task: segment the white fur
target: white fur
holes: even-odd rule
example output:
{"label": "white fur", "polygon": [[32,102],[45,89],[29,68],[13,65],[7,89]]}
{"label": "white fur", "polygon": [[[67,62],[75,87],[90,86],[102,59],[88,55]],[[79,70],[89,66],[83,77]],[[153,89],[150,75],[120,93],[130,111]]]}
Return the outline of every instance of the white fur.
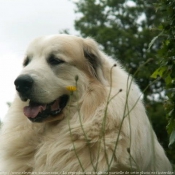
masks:
{"label": "white fur", "polygon": [[[0,171],[9,172],[9,174],[27,172],[38,172],[58,172],[61,174],[68,172],[104,172],[116,172],[120,171],[124,172],[128,171],[134,172],[143,171],[152,174],[158,174],[164,172],[172,171],[171,165],[166,156],[154,133],[147,116],[141,98],[141,93],[138,87],[130,76],[123,70],[118,62],[109,57],[99,50],[96,42],[89,38],[83,39],[78,37],[67,35],[55,35],[57,36],[42,37],[35,40],[30,44],[26,54],[31,60],[29,64],[22,70],[21,74],[28,74],[33,77],[36,82],[33,95],[35,99],[47,104],[62,95],[71,93],[65,88],[68,86],[75,86],[76,82],[75,78],[78,74],[77,91],[73,92],[68,103],[63,112],[63,120],[57,119],[53,121],[38,123],[31,123],[23,113],[23,107],[28,105],[28,101],[24,103],[17,95],[9,110],[2,127],[0,138]],[[66,62],[56,68],[51,68],[46,61],[48,55],[53,52]],[[95,55],[95,60],[98,64],[96,71],[84,55],[85,50],[89,53]]]}

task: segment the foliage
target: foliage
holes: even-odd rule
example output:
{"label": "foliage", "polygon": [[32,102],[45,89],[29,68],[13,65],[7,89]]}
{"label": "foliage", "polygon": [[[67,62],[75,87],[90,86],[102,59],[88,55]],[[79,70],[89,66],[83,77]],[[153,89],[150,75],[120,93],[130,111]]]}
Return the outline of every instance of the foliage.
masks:
{"label": "foliage", "polygon": [[[158,37],[153,40],[151,44],[152,48],[148,50],[149,44],[154,37],[159,35],[160,31],[155,28],[163,21],[163,15],[155,10],[154,5],[156,2],[156,0],[117,0],[82,0],[76,2],[76,10],[78,17],[75,21],[75,27],[80,33],[84,37],[90,36],[97,40],[101,45],[102,49],[108,54],[117,59],[120,60],[127,70],[132,74],[133,74],[142,91],[144,91],[144,101],[148,112],[159,139],[162,144],[167,151],[169,151],[167,146],[168,142],[167,138],[168,136],[165,129],[166,126],[165,113],[161,103],[164,98],[164,95],[162,95],[164,83],[160,78],[155,82],[153,83],[154,80],[150,78],[151,75],[155,70],[158,66],[159,61],[159,57],[155,57],[157,51],[161,44],[161,40],[157,40]],[[144,64],[146,64],[141,71],[137,71],[138,67]],[[172,159],[172,153],[168,152],[171,159]]]}
{"label": "foliage", "polygon": [[170,146],[175,146],[175,135],[175,83],[175,41],[174,43],[175,35],[175,1],[171,0],[161,0],[157,5],[157,9],[163,14],[165,19],[164,22],[159,25],[159,28],[161,32],[159,36],[160,39],[160,36],[162,41],[161,48],[158,50],[157,57],[161,59],[161,60],[159,64],[160,66],[152,75],[153,78],[157,78],[158,76],[163,78],[165,82],[166,96],[167,94],[168,98],[165,102],[165,106],[167,117],[169,122],[168,123],[167,129],[170,136],[169,145]]}
{"label": "foliage", "polygon": [[[155,24],[160,22],[160,17],[155,11],[152,4],[153,2],[152,0],[144,1],[145,0],[135,1],[130,1],[130,3],[125,0],[115,1],[117,0],[110,0],[106,1],[102,0],[89,0],[87,1],[83,0],[77,2],[77,12],[84,14],[79,19],[75,21],[75,25],[76,29],[80,31],[81,35],[85,37],[87,36],[91,36],[97,40],[102,46],[105,52],[115,58],[119,59],[124,64],[126,68],[130,73],[134,74],[139,66],[149,59],[151,58],[156,59],[154,55],[157,45],[151,52],[147,52],[148,45],[153,37],[157,35],[159,31],[153,30]],[[136,79],[140,86],[143,91],[150,82],[150,78],[151,73],[155,70],[156,66],[157,60],[155,60],[155,64],[150,63],[141,71],[137,74]],[[162,91],[161,87],[162,83],[160,80],[159,82],[149,87],[146,93],[145,100],[147,100],[148,95],[152,95],[153,91],[156,93],[160,93]],[[132,5],[128,5],[132,3]]]}

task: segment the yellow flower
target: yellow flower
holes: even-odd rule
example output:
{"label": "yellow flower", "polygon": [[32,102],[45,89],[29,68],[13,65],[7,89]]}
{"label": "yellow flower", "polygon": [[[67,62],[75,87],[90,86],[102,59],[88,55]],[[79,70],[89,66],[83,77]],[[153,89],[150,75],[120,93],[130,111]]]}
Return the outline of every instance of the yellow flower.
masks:
{"label": "yellow flower", "polygon": [[76,91],[77,90],[76,86],[67,86],[66,89],[71,92]]}

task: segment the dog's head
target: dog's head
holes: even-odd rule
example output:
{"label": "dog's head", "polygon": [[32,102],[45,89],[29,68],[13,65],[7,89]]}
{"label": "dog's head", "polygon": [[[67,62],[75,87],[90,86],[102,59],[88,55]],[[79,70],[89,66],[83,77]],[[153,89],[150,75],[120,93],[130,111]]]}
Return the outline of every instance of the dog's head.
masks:
{"label": "dog's head", "polygon": [[28,101],[29,102],[28,106],[24,107],[24,113],[31,121],[36,122],[41,122],[49,120],[58,120],[64,115],[64,111],[67,107],[70,100],[71,91],[77,89],[78,93],[78,97],[82,96],[84,91],[88,88],[89,84],[93,82],[104,83],[103,73],[102,68],[102,63],[100,57],[100,53],[97,45],[95,41],[89,38],[83,39],[82,38],[68,35],[58,35],[54,36],[50,36],[38,38],[36,39],[29,45],[24,62],[24,68],[21,73],[14,82],[19,95],[22,101]]}

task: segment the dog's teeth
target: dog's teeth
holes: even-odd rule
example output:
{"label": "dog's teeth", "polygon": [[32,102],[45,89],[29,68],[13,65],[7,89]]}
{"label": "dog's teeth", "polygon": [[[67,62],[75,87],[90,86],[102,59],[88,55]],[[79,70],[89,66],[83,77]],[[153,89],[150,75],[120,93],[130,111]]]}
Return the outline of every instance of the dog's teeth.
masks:
{"label": "dog's teeth", "polygon": [[61,109],[57,110],[53,113],[57,114],[61,112]]}
{"label": "dog's teeth", "polygon": [[52,116],[59,114],[61,111],[61,109],[57,109],[59,110],[51,111],[51,115],[54,115]]}

